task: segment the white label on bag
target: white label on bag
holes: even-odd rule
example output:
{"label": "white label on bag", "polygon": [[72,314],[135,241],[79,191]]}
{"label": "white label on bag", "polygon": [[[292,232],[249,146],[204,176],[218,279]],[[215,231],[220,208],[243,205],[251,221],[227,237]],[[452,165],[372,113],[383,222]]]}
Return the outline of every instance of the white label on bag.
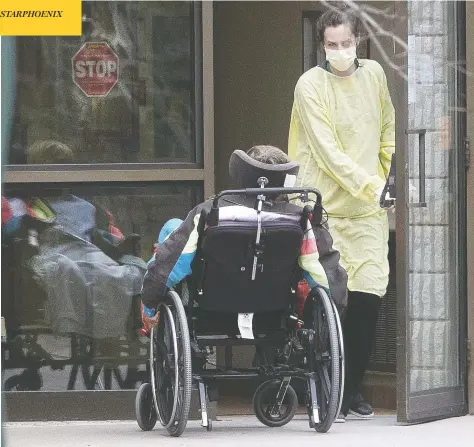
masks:
{"label": "white label on bag", "polygon": [[289,187],[287,188],[293,187],[295,186],[297,177],[294,175],[286,174],[284,185],[284,187]]}
{"label": "white label on bag", "polygon": [[238,325],[240,333],[242,338],[247,339],[254,339],[253,331],[252,329],[253,313],[239,313],[238,316]]}

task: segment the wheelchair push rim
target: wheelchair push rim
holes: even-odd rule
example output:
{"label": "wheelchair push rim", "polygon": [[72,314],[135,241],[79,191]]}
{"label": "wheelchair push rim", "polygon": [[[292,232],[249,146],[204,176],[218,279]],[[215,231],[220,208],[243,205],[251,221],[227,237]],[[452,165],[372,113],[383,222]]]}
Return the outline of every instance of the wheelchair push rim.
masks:
{"label": "wheelchair push rim", "polygon": [[342,328],[341,320],[336,306],[334,302],[332,302],[336,323],[338,329],[339,347],[339,355],[340,381],[339,398],[339,402],[337,412],[337,416],[336,417],[340,414],[342,406],[344,394],[345,376],[345,356],[343,335]]}
{"label": "wheelchair push rim", "polygon": [[171,436],[180,436],[186,427],[190,405],[192,380],[191,365],[191,354],[189,334],[185,311],[180,298],[173,290],[167,293],[167,300],[159,305],[160,321],[157,327],[152,332],[150,342],[150,363],[151,381],[153,392],[153,400],[160,423],[165,427]]}
{"label": "wheelchair push rim", "polygon": [[160,410],[161,405],[158,404],[157,395],[156,382],[158,374],[155,373],[156,359],[154,350],[155,338],[155,332],[153,329],[152,332],[150,347],[150,355],[152,382],[153,394],[155,406],[160,422],[163,427],[168,428],[173,424],[176,412],[178,402],[179,378],[179,368],[178,361],[179,355],[175,355],[178,353],[176,327],[171,310],[168,305],[162,303],[159,307],[161,315],[169,321],[171,332],[171,337],[173,345],[174,372],[173,395],[173,405],[171,414],[168,418],[164,417],[162,409]]}

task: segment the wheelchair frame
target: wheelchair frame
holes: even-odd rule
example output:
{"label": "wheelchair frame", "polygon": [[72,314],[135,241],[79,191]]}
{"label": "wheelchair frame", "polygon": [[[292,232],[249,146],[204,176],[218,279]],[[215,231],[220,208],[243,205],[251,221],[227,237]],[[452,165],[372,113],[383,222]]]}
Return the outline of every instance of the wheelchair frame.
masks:
{"label": "wheelchair frame", "polygon": [[[306,405],[310,427],[319,432],[327,432],[339,413],[342,405],[344,378],[344,350],[341,325],[336,307],[323,288],[311,291],[306,300],[304,319],[309,311],[310,327],[306,328],[295,314],[288,317],[284,344],[290,350],[285,363],[266,364],[255,368],[224,370],[206,369],[211,346],[262,346],[275,349],[270,340],[263,338],[246,339],[223,336],[208,336],[196,334],[193,318],[194,304],[202,293],[198,279],[197,283],[193,280],[186,312],[182,300],[176,291],[170,290],[159,306],[160,314],[160,324],[150,335],[150,383],[143,383],[137,393],[136,404],[137,421],[142,430],[152,430],[158,419],[171,436],[180,436],[186,427],[190,404],[192,384],[197,384],[201,411],[202,426],[210,431],[213,425],[208,410],[208,382],[217,379],[265,379],[254,395],[254,409],[259,420],[267,426],[282,426],[289,422],[297,410],[290,381],[293,377],[306,382]],[[321,194],[312,188],[264,188],[267,180],[262,177],[259,181],[261,188],[223,191],[215,197],[207,218],[210,225],[218,223],[218,200],[225,195],[237,195],[256,196],[257,222],[256,246],[258,250],[261,230],[260,212],[268,194],[299,194],[303,201],[308,201],[308,192],[316,195],[316,211],[307,205],[303,212],[312,214],[313,221],[322,222]],[[262,402],[263,393],[272,387],[276,390],[276,397],[269,402]],[[287,396],[293,408],[281,417],[280,410]],[[199,231],[201,237],[205,222],[200,222]],[[295,365],[289,365],[291,358]],[[254,257],[254,275],[256,262]]]}

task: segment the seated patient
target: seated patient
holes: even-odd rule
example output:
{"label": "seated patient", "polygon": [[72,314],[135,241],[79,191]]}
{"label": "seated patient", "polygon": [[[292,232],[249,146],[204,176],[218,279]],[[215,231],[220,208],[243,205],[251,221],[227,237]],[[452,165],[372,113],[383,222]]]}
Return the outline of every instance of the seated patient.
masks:
{"label": "seated patient", "polygon": [[[167,222],[160,233],[154,255],[149,262],[142,289],[142,316],[145,332],[158,323],[159,316],[156,312],[157,305],[168,289],[175,286],[191,273],[192,262],[196,252],[198,240],[198,226],[201,210],[211,210],[212,198],[192,209],[184,221],[173,219]],[[306,233],[302,242],[299,263],[303,271],[304,279],[299,285],[299,295],[306,296],[309,290],[318,285],[327,289],[338,307],[344,307],[347,299],[346,291],[347,275],[339,263],[340,255],[332,246],[332,239],[326,227],[322,225],[312,226],[308,219]],[[273,165],[271,169],[290,171],[292,175],[297,175],[298,165],[290,161],[285,153],[273,146],[254,146],[247,153],[237,150],[232,154],[229,165],[229,173],[232,181],[237,188],[257,187],[253,165],[265,170],[265,165]],[[301,212],[301,207],[289,203],[284,197],[265,202],[264,211],[292,213]],[[253,208],[255,198],[233,196],[231,200],[225,197],[220,200],[219,207],[242,205]],[[282,187],[282,184],[269,184],[268,187]]]}

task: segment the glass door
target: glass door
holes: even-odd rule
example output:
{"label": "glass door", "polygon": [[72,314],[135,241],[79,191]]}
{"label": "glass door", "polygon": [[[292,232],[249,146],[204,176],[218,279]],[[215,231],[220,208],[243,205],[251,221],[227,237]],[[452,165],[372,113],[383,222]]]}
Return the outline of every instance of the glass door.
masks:
{"label": "glass door", "polygon": [[397,115],[397,314],[397,383],[398,421],[412,423],[467,414],[465,377],[466,365],[465,334],[466,277],[465,206],[465,124],[464,47],[465,37],[464,2],[447,1],[417,2],[394,2],[397,15],[396,33],[406,45],[394,44],[402,72],[397,78],[397,89],[393,94]]}

